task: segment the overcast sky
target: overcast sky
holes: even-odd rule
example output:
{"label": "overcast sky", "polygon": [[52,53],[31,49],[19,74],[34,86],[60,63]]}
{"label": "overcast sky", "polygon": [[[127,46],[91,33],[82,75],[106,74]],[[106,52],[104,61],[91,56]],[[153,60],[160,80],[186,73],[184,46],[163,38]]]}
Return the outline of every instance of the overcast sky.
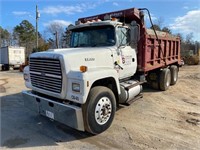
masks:
{"label": "overcast sky", "polygon": [[[10,30],[17,25],[23,20],[25,19],[32,23],[35,27],[35,8],[37,3],[38,8],[41,15],[39,19],[39,32],[43,33],[43,31],[47,25],[53,22],[58,22],[65,27],[72,23],[73,24],[78,18],[90,16],[107,12],[115,11],[134,7],[137,8],[148,8],[150,11],[152,16],[153,22],[157,23],[159,19],[163,22],[162,26],[165,26],[171,29],[173,33],[181,33],[185,35],[192,32],[195,40],[200,41],[200,0],[119,0],[69,0],[14,0],[0,0],[0,7],[1,13],[0,26],[1,26]],[[149,26],[149,23],[146,24]]]}

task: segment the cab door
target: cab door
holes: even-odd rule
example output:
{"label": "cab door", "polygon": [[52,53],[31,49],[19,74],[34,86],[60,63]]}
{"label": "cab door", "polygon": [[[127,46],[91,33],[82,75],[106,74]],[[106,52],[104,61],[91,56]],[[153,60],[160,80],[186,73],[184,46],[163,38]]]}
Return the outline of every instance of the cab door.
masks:
{"label": "cab door", "polygon": [[125,26],[117,26],[116,29],[117,48],[115,51],[113,51],[114,61],[114,67],[117,71],[119,75],[119,79],[123,79],[134,75],[136,71],[137,67],[137,63],[136,50],[133,48],[131,48],[130,43],[129,28]]}

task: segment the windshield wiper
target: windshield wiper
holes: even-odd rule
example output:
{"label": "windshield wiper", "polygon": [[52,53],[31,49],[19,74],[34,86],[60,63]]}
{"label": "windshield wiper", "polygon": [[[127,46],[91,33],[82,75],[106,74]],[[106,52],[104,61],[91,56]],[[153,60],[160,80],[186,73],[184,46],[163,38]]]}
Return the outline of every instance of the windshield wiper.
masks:
{"label": "windshield wiper", "polygon": [[97,45],[98,44],[94,44],[90,47],[96,47]]}
{"label": "windshield wiper", "polygon": [[89,45],[85,44],[79,44],[75,46],[74,47],[74,48],[79,47],[87,47]]}
{"label": "windshield wiper", "polygon": [[76,45],[72,48],[76,48],[80,46],[79,45]]}

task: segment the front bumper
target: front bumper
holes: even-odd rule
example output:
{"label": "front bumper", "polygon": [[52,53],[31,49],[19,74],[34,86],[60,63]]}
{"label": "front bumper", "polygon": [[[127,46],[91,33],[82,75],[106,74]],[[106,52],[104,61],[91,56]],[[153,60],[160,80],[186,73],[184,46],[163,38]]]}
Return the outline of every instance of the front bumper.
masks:
{"label": "front bumper", "polygon": [[56,102],[47,98],[42,97],[34,94],[30,91],[22,91],[23,96],[24,100],[24,105],[25,107],[37,112],[42,115],[50,118],[54,120],[59,122],[76,129],[82,131],[84,131],[84,127],[82,111],[81,107],[76,106],[68,104],[64,104],[62,103]]}

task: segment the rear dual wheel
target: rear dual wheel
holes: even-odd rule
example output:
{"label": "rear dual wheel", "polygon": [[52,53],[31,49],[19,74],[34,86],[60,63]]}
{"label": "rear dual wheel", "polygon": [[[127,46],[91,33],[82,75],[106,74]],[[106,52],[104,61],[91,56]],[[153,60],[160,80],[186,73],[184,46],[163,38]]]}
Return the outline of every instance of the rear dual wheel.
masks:
{"label": "rear dual wheel", "polygon": [[170,85],[175,85],[178,79],[178,67],[175,65],[173,65],[169,68],[165,68],[161,70],[158,72],[152,72],[149,74],[148,81],[153,88],[158,90],[159,89],[163,91],[167,90],[168,89]]}
{"label": "rear dual wheel", "polygon": [[160,75],[160,79],[159,84],[160,90],[165,91],[168,89],[171,83],[171,73],[169,69],[168,68],[164,68],[166,69],[161,70]]}
{"label": "rear dual wheel", "polygon": [[160,76],[160,81],[159,83],[160,89],[164,91],[168,89],[170,85],[175,85],[178,79],[178,67],[174,65],[173,65],[169,68],[170,69],[166,68],[162,70],[161,69]]}
{"label": "rear dual wheel", "polygon": [[171,85],[175,85],[178,79],[178,67],[174,65],[173,64],[170,68],[171,74]]}

